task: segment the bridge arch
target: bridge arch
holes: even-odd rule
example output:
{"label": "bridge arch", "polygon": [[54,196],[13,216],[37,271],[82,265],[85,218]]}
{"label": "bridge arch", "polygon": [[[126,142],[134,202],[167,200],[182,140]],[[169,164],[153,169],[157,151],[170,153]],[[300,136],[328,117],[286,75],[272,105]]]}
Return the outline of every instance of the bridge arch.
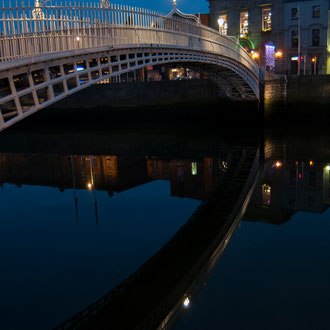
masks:
{"label": "bridge arch", "polygon": [[[94,7],[83,8],[91,15],[83,15],[78,21],[76,15],[82,7],[70,7],[73,13],[64,26],[61,20],[68,9],[60,6],[44,7],[46,19],[33,18],[35,24],[28,25],[31,32],[25,33],[27,28],[23,24],[25,19],[17,18],[16,29],[19,34],[8,31],[0,36],[0,43],[3,50],[0,56],[0,130],[6,128],[27,116],[82,89],[110,78],[120,82],[120,74],[138,70],[146,66],[178,63],[213,66],[215,73],[226,86],[233,87],[237,92],[237,96],[259,98],[259,68],[249,55],[239,44],[236,38],[223,36],[210,28],[175,17],[171,18],[145,10],[110,4],[110,8]],[[6,16],[0,18],[0,30],[9,27]],[[154,22],[166,17],[166,26],[155,26]],[[15,14],[15,8],[4,8],[4,13]],[[92,21],[91,17],[99,19]]]}

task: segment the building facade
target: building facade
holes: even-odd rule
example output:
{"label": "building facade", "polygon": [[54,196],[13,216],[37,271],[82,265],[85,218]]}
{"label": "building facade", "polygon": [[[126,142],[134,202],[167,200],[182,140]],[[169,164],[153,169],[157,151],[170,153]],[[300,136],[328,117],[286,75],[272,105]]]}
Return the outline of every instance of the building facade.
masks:
{"label": "building facade", "polygon": [[247,50],[260,66],[264,67],[268,71],[281,74],[298,74],[298,67],[300,68],[299,73],[308,75],[313,74],[330,74],[330,62],[329,58],[330,48],[329,23],[330,19],[329,0],[303,0],[298,2],[290,0],[274,0],[270,1],[264,0],[238,0],[234,1],[228,0],[208,0],[210,12],[210,27],[218,29],[221,34],[226,34],[238,37],[242,46]]}
{"label": "building facade", "polygon": [[329,63],[329,35],[328,31],[329,21],[329,0],[316,0],[298,1],[285,0],[283,8],[284,10],[283,22],[284,38],[284,60],[288,74],[298,74],[298,66],[301,74],[306,75],[324,73],[330,73],[328,65]]}

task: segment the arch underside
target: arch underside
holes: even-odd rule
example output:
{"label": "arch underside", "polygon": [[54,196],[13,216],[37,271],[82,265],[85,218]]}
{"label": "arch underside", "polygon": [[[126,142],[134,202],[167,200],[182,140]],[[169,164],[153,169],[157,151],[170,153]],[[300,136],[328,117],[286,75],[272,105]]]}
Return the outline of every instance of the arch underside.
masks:
{"label": "arch underside", "polygon": [[[78,91],[95,84],[104,82],[110,79],[120,83],[120,76],[125,73],[136,71],[148,66],[172,64],[176,64],[197,67],[209,73],[209,77],[215,81],[226,96],[232,99],[259,99],[259,80],[254,74],[241,64],[227,57],[212,53],[207,53],[183,48],[165,47],[152,47],[137,47],[118,49],[104,49],[93,52],[88,51],[84,54],[70,53],[58,54],[57,58],[48,59],[43,56],[38,63],[38,57],[18,67],[12,66],[2,70],[0,65],[0,82],[8,81],[8,87],[4,94],[0,83],[0,131],[41,109],[46,107]],[[84,63],[82,68],[79,63]]]}

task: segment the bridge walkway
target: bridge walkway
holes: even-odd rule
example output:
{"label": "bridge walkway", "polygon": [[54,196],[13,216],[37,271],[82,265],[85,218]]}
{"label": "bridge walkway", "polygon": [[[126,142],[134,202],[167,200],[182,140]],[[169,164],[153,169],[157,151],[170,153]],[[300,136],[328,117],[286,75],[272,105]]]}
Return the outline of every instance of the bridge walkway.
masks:
{"label": "bridge walkway", "polygon": [[185,297],[190,295],[191,286],[209,262],[217,247],[221,242],[228,243],[227,234],[231,229],[233,224],[242,213],[246,200],[255,177],[258,164],[258,155],[257,148],[236,148],[231,151],[228,158],[229,166],[224,175],[220,178],[215,190],[206,202],[201,204],[188,221],[166,245],[125,281],[99,300],[56,328],[61,329],[155,329],[165,322],[177,304],[184,301]]}

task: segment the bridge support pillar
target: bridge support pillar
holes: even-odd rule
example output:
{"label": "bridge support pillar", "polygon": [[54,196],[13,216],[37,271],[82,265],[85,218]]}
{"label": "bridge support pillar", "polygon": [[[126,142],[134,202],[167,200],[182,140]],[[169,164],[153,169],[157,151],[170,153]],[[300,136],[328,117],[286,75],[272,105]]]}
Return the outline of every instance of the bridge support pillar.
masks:
{"label": "bridge support pillar", "polygon": [[30,87],[31,88],[33,88],[34,89],[33,92],[32,91],[33,100],[36,108],[37,107],[38,109],[39,105],[39,100],[37,95],[36,90],[34,88],[35,87],[34,84],[33,78],[31,72],[29,72],[28,75],[28,79]]}
{"label": "bridge support pillar", "polygon": [[13,80],[13,76],[11,74],[8,78],[11,91],[14,96],[15,96],[14,101],[17,111],[18,116],[21,117],[23,116],[23,113],[21,105],[18,97],[17,94],[16,88]]}

